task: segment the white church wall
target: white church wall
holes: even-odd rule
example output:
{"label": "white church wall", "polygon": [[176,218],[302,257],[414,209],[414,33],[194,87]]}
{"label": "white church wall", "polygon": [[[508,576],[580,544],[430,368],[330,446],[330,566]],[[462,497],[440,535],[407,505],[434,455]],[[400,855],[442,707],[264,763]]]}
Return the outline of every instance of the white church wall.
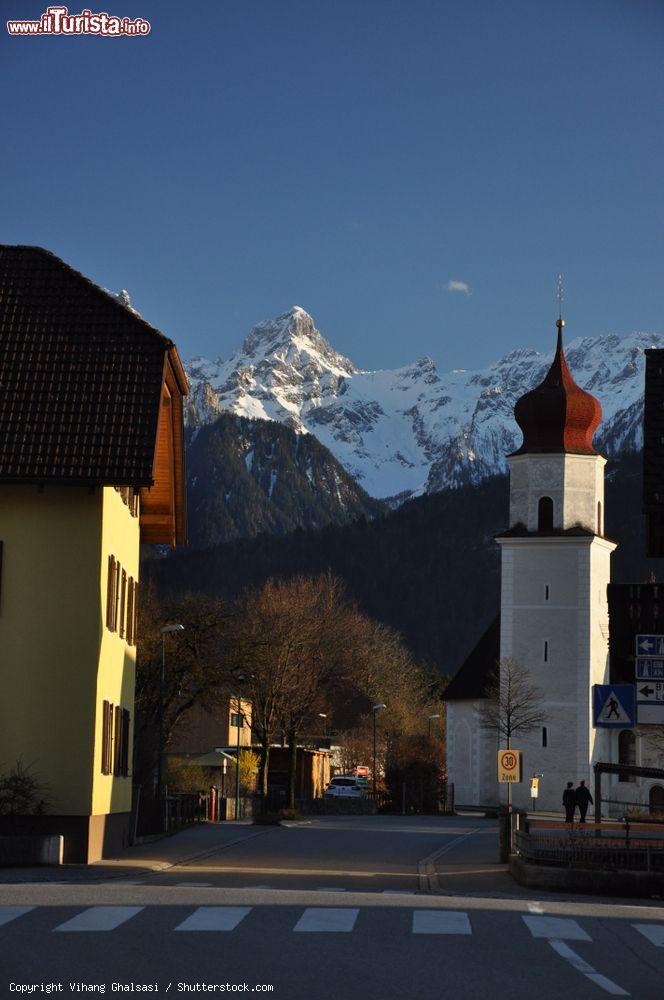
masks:
{"label": "white church wall", "polygon": [[497,742],[494,736],[482,729],[478,712],[481,701],[455,700],[447,703],[446,717],[447,749],[447,763],[449,780],[454,783],[455,804],[460,805],[489,806],[497,804],[496,757]]}
{"label": "white church wall", "polygon": [[605,458],[597,455],[564,454],[528,454],[511,456],[508,461],[510,468],[510,527],[522,522],[530,532],[538,530],[538,512],[540,499],[545,496],[552,498],[554,510],[553,524],[555,529],[567,529],[580,525],[594,533],[597,529],[598,511],[597,504],[601,502],[603,520]]}
{"label": "white church wall", "polygon": [[[609,558],[613,545],[598,538],[565,537],[500,538],[502,549],[501,633],[501,660],[512,659],[527,668],[533,683],[545,693],[541,704],[546,717],[546,746],[541,728],[515,740],[516,747],[524,751],[524,778],[542,770],[539,802],[540,808],[561,810],[562,791],[567,781],[592,780],[592,763],[608,750],[592,726],[592,683],[603,683],[608,678],[606,588],[609,577]],[[514,804],[524,808],[531,806],[529,780],[513,789]]]}

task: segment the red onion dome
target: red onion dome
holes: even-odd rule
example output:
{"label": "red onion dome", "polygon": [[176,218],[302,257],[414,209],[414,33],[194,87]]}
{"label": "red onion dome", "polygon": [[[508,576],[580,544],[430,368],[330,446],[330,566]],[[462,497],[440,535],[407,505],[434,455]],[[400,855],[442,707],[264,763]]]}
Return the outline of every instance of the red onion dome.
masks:
{"label": "red onion dome", "polygon": [[542,383],[521,397],[515,405],[515,418],[523,434],[523,443],[515,454],[556,452],[568,452],[580,454],[597,454],[593,444],[593,436],[601,420],[602,412],[600,404],[594,396],[579,387],[570,373],[564,354],[562,340],[563,319],[559,319],[557,349],[552,365]]}

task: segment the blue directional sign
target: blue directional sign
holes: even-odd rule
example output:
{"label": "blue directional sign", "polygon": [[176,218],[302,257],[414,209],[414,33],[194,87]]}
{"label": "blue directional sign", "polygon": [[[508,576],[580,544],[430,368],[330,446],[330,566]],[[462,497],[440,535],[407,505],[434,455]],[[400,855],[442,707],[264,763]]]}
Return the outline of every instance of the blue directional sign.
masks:
{"label": "blue directional sign", "polygon": [[635,726],[636,715],[635,704],[635,685],[593,685],[593,723],[596,728],[631,728]]}
{"label": "blue directional sign", "polygon": [[640,634],[636,636],[636,657],[664,657],[664,635]]}
{"label": "blue directional sign", "polygon": [[636,657],[636,671],[635,675],[637,680],[660,680],[664,681],[664,658],[656,658]]}

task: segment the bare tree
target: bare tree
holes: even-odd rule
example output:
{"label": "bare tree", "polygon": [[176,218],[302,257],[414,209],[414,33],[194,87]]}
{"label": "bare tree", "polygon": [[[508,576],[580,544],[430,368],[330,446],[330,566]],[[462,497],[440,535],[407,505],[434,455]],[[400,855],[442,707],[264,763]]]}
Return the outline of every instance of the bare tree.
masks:
{"label": "bare tree", "polygon": [[510,749],[513,737],[529,733],[546,721],[546,714],[542,707],[544,691],[533,683],[529,671],[514,659],[502,659],[497,665],[495,673],[485,690],[485,703],[477,709],[482,728],[495,733]]}

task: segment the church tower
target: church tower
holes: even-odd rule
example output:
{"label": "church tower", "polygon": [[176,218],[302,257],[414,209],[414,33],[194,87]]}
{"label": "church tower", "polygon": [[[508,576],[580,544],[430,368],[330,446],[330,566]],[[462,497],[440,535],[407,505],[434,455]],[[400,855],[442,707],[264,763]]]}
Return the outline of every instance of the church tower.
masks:
{"label": "church tower", "polygon": [[526,669],[529,682],[545,692],[541,707],[547,718],[532,733],[514,736],[512,746],[523,750],[523,784],[514,786],[513,805],[530,808],[530,776],[541,771],[538,807],[559,810],[566,781],[590,783],[593,762],[610,757],[605,731],[592,728],[592,685],[608,681],[608,622],[607,585],[610,581],[610,556],[616,545],[604,537],[604,459],[593,447],[593,436],[601,420],[600,403],[576,384],[566,363],[562,337],[564,320],[558,319],[558,343],[553,363],[542,383],[516,401],[515,416],[524,436],[520,449],[508,457],[510,476],[510,528],[496,539],[501,547],[501,614],[500,637],[501,683],[505,683],[506,663],[510,661]]}

